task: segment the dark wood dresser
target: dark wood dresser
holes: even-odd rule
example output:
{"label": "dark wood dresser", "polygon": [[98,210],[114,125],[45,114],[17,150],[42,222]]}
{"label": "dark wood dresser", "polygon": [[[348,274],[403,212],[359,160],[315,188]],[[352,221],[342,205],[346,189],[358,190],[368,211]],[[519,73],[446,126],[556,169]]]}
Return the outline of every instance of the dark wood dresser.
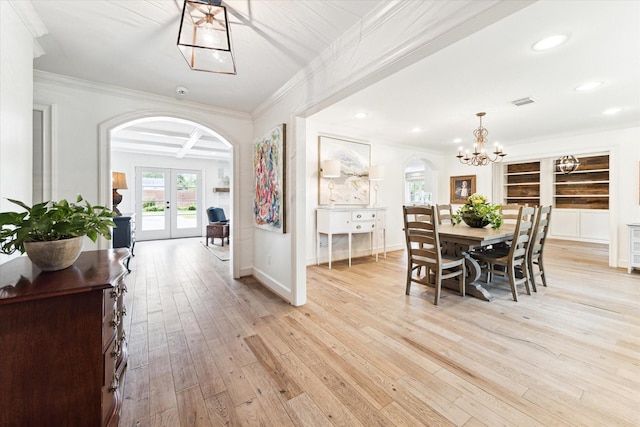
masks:
{"label": "dark wood dresser", "polygon": [[0,265],[0,376],[0,426],[118,426],[122,397],[121,385],[127,362],[127,350],[122,318],[126,313],[124,301],[126,271],[123,264],[131,254],[126,248],[83,252],[71,267],[55,272],[41,272],[25,255]]}

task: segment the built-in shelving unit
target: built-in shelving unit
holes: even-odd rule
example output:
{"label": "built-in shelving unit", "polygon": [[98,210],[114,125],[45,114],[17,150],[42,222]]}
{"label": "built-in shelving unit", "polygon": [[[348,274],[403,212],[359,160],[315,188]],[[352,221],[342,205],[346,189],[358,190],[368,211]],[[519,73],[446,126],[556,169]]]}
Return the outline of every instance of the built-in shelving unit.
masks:
{"label": "built-in shelving unit", "polygon": [[535,162],[519,163],[510,164],[506,165],[504,181],[505,189],[505,193],[504,204],[517,204],[540,205],[540,161]]}
{"label": "built-in shelving unit", "polygon": [[609,209],[609,155],[599,155],[579,158],[580,164],[579,168],[575,171],[569,174],[565,174],[555,171],[554,194],[555,207],[562,209]]}

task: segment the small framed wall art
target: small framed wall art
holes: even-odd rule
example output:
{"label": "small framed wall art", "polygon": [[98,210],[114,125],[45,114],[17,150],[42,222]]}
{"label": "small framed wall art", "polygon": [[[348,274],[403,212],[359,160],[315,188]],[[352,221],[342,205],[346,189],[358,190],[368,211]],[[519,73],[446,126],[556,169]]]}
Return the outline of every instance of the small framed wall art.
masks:
{"label": "small framed wall art", "polygon": [[476,175],[470,175],[468,176],[454,176],[450,177],[450,204],[464,204],[467,198],[471,195],[476,192]]}

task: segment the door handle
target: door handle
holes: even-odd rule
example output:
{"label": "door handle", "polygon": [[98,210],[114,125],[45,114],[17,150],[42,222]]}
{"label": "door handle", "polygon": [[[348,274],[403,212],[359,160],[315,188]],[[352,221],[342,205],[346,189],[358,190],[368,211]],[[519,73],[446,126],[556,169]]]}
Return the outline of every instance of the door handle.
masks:
{"label": "door handle", "polygon": [[170,201],[166,201],[166,209],[170,209]]}

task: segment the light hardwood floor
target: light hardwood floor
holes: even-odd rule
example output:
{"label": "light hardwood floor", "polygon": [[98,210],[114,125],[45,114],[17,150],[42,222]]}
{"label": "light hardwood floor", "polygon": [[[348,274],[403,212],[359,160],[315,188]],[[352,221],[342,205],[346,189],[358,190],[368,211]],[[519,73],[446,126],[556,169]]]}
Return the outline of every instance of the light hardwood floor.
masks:
{"label": "light hardwood floor", "polygon": [[550,240],[545,257],[549,286],[514,303],[507,283],[490,288],[496,299],[490,303],[443,289],[439,306],[433,306],[433,289],[414,284],[410,296],[404,296],[406,260],[405,251],[389,252],[387,259],[357,258],[349,269],[344,261],[335,262],[331,271],[325,265],[308,267],[308,305],[293,308],[249,278],[238,281],[229,278],[227,263],[218,260],[196,239],[138,243],[127,280],[129,363],[125,381],[121,426],[188,426],[231,425],[298,426],[450,425],[465,426],[635,426],[640,425],[640,273],[607,267],[606,247]]}

